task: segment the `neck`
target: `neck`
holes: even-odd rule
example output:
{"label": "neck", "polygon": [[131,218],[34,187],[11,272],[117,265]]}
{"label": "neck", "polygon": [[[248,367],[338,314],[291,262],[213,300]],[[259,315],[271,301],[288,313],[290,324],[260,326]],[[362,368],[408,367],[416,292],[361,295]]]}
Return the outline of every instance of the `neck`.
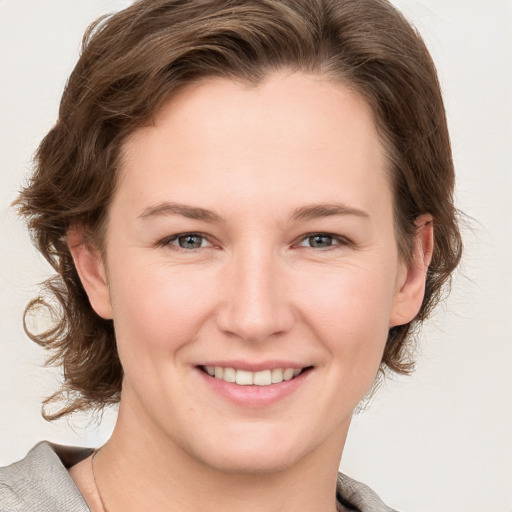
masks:
{"label": "neck", "polygon": [[316,450],[293,463],[273,471],[260,471],[234,472],[222,471],[203,462],[163,434],[144,423],[144,415],[138,411],[128,410],[121,404],[118,421],[112,437],[101,450],[95,461],[95,470],[100,494],[109,512],[142,510],[163,511],[169,509],[170,503],[175,511],[186,512],[212,508],[212,502],[218,510],[236,510],[242,512],[280,512],[319,511],[332,512],[336,510],[335,496],[336,476],[346,433],[334,439],[330,439]]}

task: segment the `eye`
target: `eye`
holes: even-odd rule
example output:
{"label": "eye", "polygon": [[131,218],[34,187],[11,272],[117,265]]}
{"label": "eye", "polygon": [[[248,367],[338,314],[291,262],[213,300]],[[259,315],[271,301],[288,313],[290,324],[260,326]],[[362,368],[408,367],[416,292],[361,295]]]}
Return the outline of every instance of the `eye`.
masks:
{"label": "eye", "polygon": [[177,234],[163,240],[161,245],[171,245],[176,246],[183,249],[189,250],[198,249],[210,245],[205,236],[197,233],[185,233],[181,234]]}
{"label": "eye", "polygon": [[306,247],[322,249],[326,249],[334,246],[343,245],[348,245],[348,242],[345,238],[325,233],[316,233],[308,235],[299,242],[298,246],[302,247]]}

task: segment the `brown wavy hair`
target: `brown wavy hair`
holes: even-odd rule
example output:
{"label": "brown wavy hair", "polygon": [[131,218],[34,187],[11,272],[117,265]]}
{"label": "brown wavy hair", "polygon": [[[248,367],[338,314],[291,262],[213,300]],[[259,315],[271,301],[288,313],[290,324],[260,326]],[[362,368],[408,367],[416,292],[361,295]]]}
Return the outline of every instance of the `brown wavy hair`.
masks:
{"label": "brown wavy hair", "polygon": [[[454,172],[444,107],[435,68],[421,37],[395,8],[385,0],[141,0],[119,13],[104,17],[92,24],[84,35],[81,56],[64,89],[57,122],[38,147],[33,175],[14,203],[26,219],[35,244],[57,273],[43,284],[43,294],[29,303],[25,312],[25,328],[30,338],[50,351],[49,364],[63,366],[63,387],[44,401],[43,416],[51,420],[79,410],[100,409],[119,400],[123,374],[116,347],[113,321],[100,318],[92,309],[74,266],[66,236],[71,226],[79,226],[100,251],[109,206],[114,193],[124,139],[137,128],[151,123],[159,109],[171,96],[189,84],[208,77],[225,77],[256,85],[272,72],[283,68],[319,75],[356,90],[370,105],[378,131],[388,154],[394,197],[396,238],[401,256],[407,260],[416,229],[415,219],[426,212],[433,216],[435,228],[435,250],[426,281],[426,292],[421,309],[413,323],[391,328],[380,368],[407,374],[412,368],[411,350],[414,328],[430,315],[460,258],[462,246],[453,199]],[[31,332],[27,327],[27,315],[36,314],[42,305],[50,310],[55,323],[45,332]],[[51,414],[45,407],[64,400],[64,404]]]}

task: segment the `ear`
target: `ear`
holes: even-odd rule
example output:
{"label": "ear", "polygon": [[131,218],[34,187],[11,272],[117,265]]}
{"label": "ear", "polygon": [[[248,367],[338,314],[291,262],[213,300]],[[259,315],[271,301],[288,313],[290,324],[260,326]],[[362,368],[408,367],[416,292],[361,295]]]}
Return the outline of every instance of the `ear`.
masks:
{"label": "ear", "polygon": [[95,248],[86,240],[83,232],[78,228],[72,228],[67,232],[68,246],[70,251],[76,268],[82,284],[88,296],[91,306],[98,315],[105,319],[112,319],[113,315],[107,278],[104,263],[100,251]]}
{"label": "ear", "polygon": [[433,217],[429,214],[425,214],[416,219],[417,232],[414,239],[412,259],[409,264],[403,263],[399,275],[393,304],[390,317],[390,327],[407,324],[414,319],[420,310],[424,298],[426,278],[429,265],[432,259],[434,239],[433,224]]}

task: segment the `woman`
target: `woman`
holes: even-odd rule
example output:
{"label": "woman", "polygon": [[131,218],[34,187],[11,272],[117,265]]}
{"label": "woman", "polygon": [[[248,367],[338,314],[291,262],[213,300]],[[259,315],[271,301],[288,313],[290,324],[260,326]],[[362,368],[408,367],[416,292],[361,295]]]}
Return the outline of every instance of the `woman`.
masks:
{"label": "woman", "polygon": [[[36,173],[17,201],[42,252],[58,273],[47,285],[61,306],[54,329],[30,336],[49,349],[64,368],[64,388],[46,402],[67,401],[50,419],[119,401],[119,417],[111,439],[101,449],[74,451],[42,443],[22,461],[2,470],[0,484],[3,509],[124,511],[137,510],[351,510],[372,511],[389,510],[369,488],[337,473],[353,410],[385,369],[406,374],[413,362],[408,358],[412,328],[427,317],[460,257],[460,240],[452,198],[454,176],[444,110],[435,70],[424,44],[399,13],[382,0],[274,0],[214,1],[144,0],[90,28],[85,38],[83,53],[63,94],[58,122],[39,146]],[[28,306],[28,313],[42,303],[39,299]]]}

